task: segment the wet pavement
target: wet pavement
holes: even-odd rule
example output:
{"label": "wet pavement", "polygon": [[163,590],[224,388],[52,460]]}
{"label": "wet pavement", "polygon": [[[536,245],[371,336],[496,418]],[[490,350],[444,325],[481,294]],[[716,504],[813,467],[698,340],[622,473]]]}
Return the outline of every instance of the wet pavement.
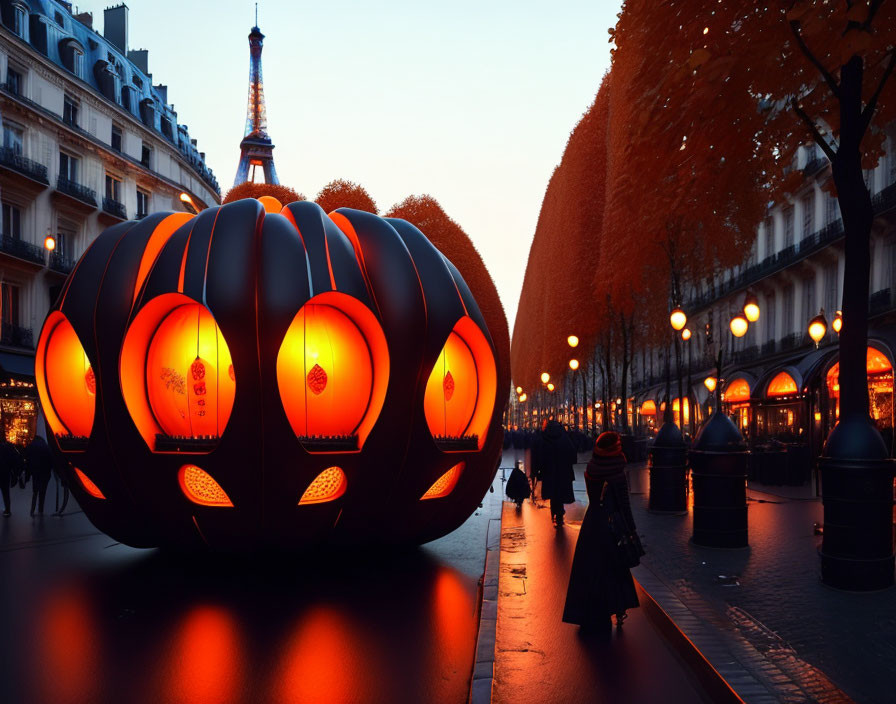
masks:
{"label": "wet pavement", "polygon": [[527,501],[520,510],[511,503],[505,503],[503,511],[495,670],[491,701],[500,704],[614,702],[638,703],[707,701],[694,676],[655,628],[641,608],[630,611],[623,630],[615,629],[611,642],[604,642],[581,634],[578,627],[561,621],[570,567],[585,506],[581,502],[567,507],[566,526],[558,530],[553,527],[548,506]]}
{"label": "wet pavement", "polygon": [[479,598],[489,520],[500,517],[500,474],[496,492],[485,495],[484,506],[454,533],[420,548],[401,552],[327,555],[181,556],[125,547],[96,531],[82,513],[28,518],[29,491],[13,490],[13,517],[0,519],[0,622],[5,630],[0,656],[0,702],[65,704],[69,702],[182,702],[186,704],[244,702],[447,702],[467,702],[479,615]]}

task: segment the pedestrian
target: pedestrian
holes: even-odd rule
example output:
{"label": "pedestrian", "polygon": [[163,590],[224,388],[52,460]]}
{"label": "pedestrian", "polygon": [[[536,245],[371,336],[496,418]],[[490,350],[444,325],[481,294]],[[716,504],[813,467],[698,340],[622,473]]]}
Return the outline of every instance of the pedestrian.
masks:
{"label": "pedestrian", "polygon": [[53,467],[53,457],[50,449],[43,437],[36,435],[25,451],[26,474],[31,476],[33,490],[30,515],[33,516],[37,507],[39,515],[43,514],[45,498]]}
{"label": "pedestrian", "polygon": [[530,487],[529,482],[522,470],[520,466],[521,462],[517,460],[515,466],[512,470],[506,485],[506,493],[508,497],[516,503],[518,510],[522,507],[523,501],[530,497]]}
{"label": "pedestrian", "polygon": [[540,434],[536,437],[533,449],[533,465],[537,476],[541,483],[541,498],[550,502],[550,511],[555,527],[564,526],[565,504],[574,503],[575,499],[573,488],[573,483],[575,478],[573,466],[577,458],[576,450],[569,436],[560,423],[555,420],[548,420]]}
{"label": "pedestrian", "polygon": [[[53,466],[53,471],[56,477],[57,484],[56,497],[56,511],[53,515],[59,517],[63,515],[70,497],[70,490],[68,486],[68,482],[65,477],[65,473],[62,471],[67,464],[65,460],[60,458],[55,458]],[[58,488],[61,483],[63,491],[63,497],[61,506],[59,505]]]}
{"label": "pedestrian", "polygon": [[605,638],[609,638],[612,630],[611,616],[615,613],[617,627],[621,627],[628,609],[638,607],[639,603],[630,569],[613,533],[611,519],[622,519],[630,534],[636,536],[625,472],[626,458],[622,452],[620,436],[616,432],[609,431],[601,434],[596,441],[592,457],[586,469],[585,477],[589,503],[581,527],[575,550],[563,615],[564,622],[580,625],[583,630],[592,631]]}
{"label": "pedestrian", "polygon": [[16,448],[9,440],[4,437],[0,442],[0,493],[2,493],[4,504],[3,516],[11,516],[11,503],[10,488],[18,483],[22,470],[22,458]]}

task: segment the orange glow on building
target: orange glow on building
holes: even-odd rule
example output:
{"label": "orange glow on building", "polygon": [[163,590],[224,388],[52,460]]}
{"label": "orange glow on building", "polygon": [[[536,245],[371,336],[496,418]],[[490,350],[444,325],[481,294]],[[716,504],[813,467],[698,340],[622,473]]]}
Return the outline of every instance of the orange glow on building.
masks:
{"label": "orange glow on building", "polygon": [[300,505],[323,503],[335,500],[344,494],[347,488],[347,482],[344,472],[338,467],[334,466],[323,470],[312,482],[305,491],[299,501]]}
{"label": "orange glow on building", "polygon": [[451,468],[439,477],[423,495],[420,500],[425,500],[441,498],[448,496],[455,487],[460,477],[465,464],[462,462]]}
{"label": "orange glow on building", "polygon": [[642,415],[656,415],[657,411],[656,403],[652,400],[646,400],[642,405],[640,411]]}
{"label": "orange glow on building", "polygon": [[106,498],[100,489],[96,485],[85,473],[76,467],[73,468],[82,486],[87,493],[95,498],[104,500]]}
{"label": "orange glow on building", "polygon": [[69,322],[61,312],[53,311],[45,324],[38,344],[35,361],[35,372],[40,400],[50,426],[56,436],[88,437],[92,430],[95,412],[96,380],[92,366],[76,333]]}
{"label": "orange glow on building", "polygon": [[277,357],[277,381],[284,409],[295,434],[307,440],[315,437],[340,438],[351,442],[351,450],[360,449],[381,410],[388,378],[388,353],[382,329],[371,312],[357,300],[340,293],[326,293],[314,298],[297,313],[286,333]]}
{"label": "orange glow on building", "polygon": [[749,401],[751,392],[749,384],[746,379],[740,378],[730,382],[726,388],[723,398],[726,403],[736,403]]}
{"label": "orange glow on building", "polygon": [[798,387],[794,379],[787,372],[783,371],[777,374],[770,382],[768,386],[767,393],[767,397],[778,397],[798,394]]}
{"label": "orange glow on building", "polygon": [[239,701],[241,697],[241,674],[245,668],[237,625],[233,617],[225,610],[218,606],[196,606],[186,615],[178,628],[170,648],[166,648],[167,672],[168,676],[165,681],[166,701],[177,701],[186,704],[222,704]]}
{"label": "orange glow on building", "polygon": [[207,472],[192,464],[183,465],[178,474],[179,483],[184,494],[189,500],[198,505],[218,507],[232,507],[233,505],[225,491]]}
{"label": "orange glow on building", "polygon": [[424,399],[424,411],[429,429],[434,438],[455,440],[476,437],[476,448],[482,448],[493,408],[497,381],[495,363],[489,344],[480,330],[470,318],[465,316],[455,326],[436,361],[427,383]]}
{"label": "orange glow on building", "polygon": [[[894,387],[893,376],[893,368],[885,354],[870,346],[867,349],[866,366],[869,392],[870,412],[875,420],[887,420],[892,418],[892,396]],[[839,373],[839,361],[828,371],[826,379],[829,397],[834,401],[834,407],[835,417],[839,417],[839,402],[840,396]]]}

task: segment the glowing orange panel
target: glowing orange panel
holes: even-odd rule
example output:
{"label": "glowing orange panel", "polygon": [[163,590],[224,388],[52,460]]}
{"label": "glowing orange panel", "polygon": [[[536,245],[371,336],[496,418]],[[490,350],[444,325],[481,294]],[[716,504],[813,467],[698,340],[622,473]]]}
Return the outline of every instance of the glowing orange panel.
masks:
{"label": "glowing orange panel", "polygon": [[96,380],[93,368],[74,329],[62,313],[55,311],[48,317],[37,348],[35,369],[40,399],[52,431],[58,436],[88,437],[91,432],[95,415]]}
{"label": "glowing orange panel", "polygon": [[732,381],[726,388],[723,399],[727,402],[742,402],[749,401],[750,397],[750,390],[749,383],[743,377]]}
{"label": "glowing orange panel", "polygon": [[775,376],[768,385],[767,394],[768,397],[776,397],[789,395],[798,393],[798,388],[794,379],[786,372],[782,371]]}
{"label": "glowing orange panel", "polygon": [[328,292],[314,298],[297,313],[286,333],[277,357],[277,380],[283,406],[294,433],[300,438],[327,437],[349,441],[346,451],[360,449],[382,406],[388,375],[388,355],[382,330],[371,312],[358,301],[343,294]]}
{"label": "glowing orange panel", "polygon": [[[893,368],[885,354],[874,348],[869,346],[867,349],[866,366],[868,376],[879,374],[890,371]],[[827,375],[827,382],[830,396],[834,398],[839,398],[840,393],[839,378],[839,361],[829,371]]]}
{"label": "glowing orange panel", "polygon": [[299,502],[300,505],[330,502],[343,495],[347,488],[347,480],[342,470],[335,466],[326,469],[319,474],[304,492]]}
{"label": "glowing orange panel", "polygon": [[162,248],[177,229],[195,216],[191,213],[173,213],[164,219],[157,225],[146,244],[140,263],[134,289],[133,299],[135,303],[141,288]]}
{"label": "glowing orange panel", "polygon": [[641,409],[641,415],[655,415],[657,411],[656,405],[653,400],[647,400],[642,404]]}
{"label": "glowing orange panel", "polygon": [[424,397],[424,412],[430,432],[435,438],[456,439],[477,437],[477,448],[482,449],[494,406],[494,396],[497,382],[494,359],[491,348],[482,332],[470,318],[465,316],[455,326],[438,357],[428,380]]}
{"label": "glowing orange panel", "polygon": [[211,313],[197,302],[176,307],[163,319],[150,343],[146,359],[145,373],[149,404],[162,432],[171,437],[219,437],[229,418],[235,394],[235,382],[230,373],[232,362],[229,349]]}
{"label": "glowing orange panel", "polygon": [[100,499],[104,499],[106,498],[100,489],[96,485],[95,483],[88,478],[86,474],[76,467],[73,468],[79,480],[86,492],[95,498]]}
{"label": "glowing orange panel", "polygon": [[221,506],[232,507],[233,505],[225,491],[221,487],[207,472],[192,464],[188,464],[181,467],[178,477],[181,488],[186,497],[195,504],[206,506]]}
{"label": "glowing orange panel", "polygon": [[459,479],[465,464],[463,462],[454,466],[438,478],[426,492],[422,495],[421,500],[425,500],[442,498],[450,494],[455,487]]}

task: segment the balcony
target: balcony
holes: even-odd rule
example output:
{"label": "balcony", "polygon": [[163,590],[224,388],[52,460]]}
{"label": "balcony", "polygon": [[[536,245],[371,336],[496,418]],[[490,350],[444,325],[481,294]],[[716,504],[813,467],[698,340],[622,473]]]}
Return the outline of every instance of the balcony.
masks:
{"label": "balcony", "polygon": [[5,322],[0,325],[0,344],[7,346],[31,349],[34,349],[33,334],[31,329]]}
{"label": "balcony", "polygon": [[66,275],[70,274],[74,267],[74,260],[58,253],[54,251],[50,254],[49,261],[49,268],[54,271]]}
{"label": "balcony", "polygon": [[11,147],[1,147],[0,152],[0,187],[12,187],[19,191],[25,191],[33,198],[48,187],[47,167],[37,162],[16,153]]}
{"label": "balcony", "polygon": [[[102,203],[102,209],[107,216],[112,216],[111,218],[112,223],[127,219],[126,210],[124,204],[111,198],[104,197]],[[107,222],[111,219],[110,218],[100,218]]]}
{"label": "balcony", "polygon": [[59,176],[57,182],[57,190],[75,198],[95,208],[97,204],[95,191],[62,176]]}
{"label": "balcony", "polygon": [[4,235],[0,240],[0,252],[10,255],[19,259],[34,263],[39,265],[43,265],[45,261],[45,250],[37,245],[25,241],[21,239]]}

